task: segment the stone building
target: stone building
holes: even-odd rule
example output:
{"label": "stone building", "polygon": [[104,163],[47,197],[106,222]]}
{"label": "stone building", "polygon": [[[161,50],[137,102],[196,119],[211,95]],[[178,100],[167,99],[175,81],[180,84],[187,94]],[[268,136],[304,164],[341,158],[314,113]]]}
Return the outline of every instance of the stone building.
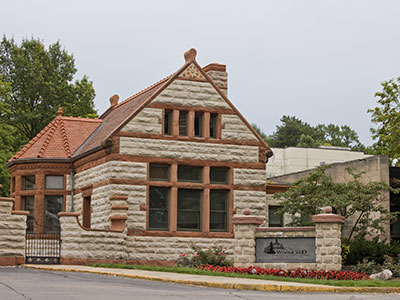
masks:
{"label": "stone building", "polygon": [[[76,262],[90,258],[116,258],[137,261],[169,261],[174,259],[194,242],[204,246],[219,245],[232,250],[234,239],[232,215],[243,215],[244,209],[250,208],[252,216],[264,218],[266,210],[266,160],[273,154],[268,146],[227,98],[227,75],[225,65],[213,63],[201,68],[195,60],[197,50],[191,49],[185,53],[185,64],[175,73],[121,102],[116,94],[110,98],[110,106],[97,120],[62,116],[62,109],[58,111],[58,116],[9,161],[8,166],[11,176],[11,197],[15,199],[14,210],[28,210],[28,232],[47,232],[61,225],[69,229],[64,232],[62,248],[63,258]],[[106,236],[113,241],[108,246],[100,245]],[[70,216],[79,220],[79,227],[72,224]],[[117,234],[113,240],[114,232],[125,232],[123,236]],[[83,243],[92,245],[88,252]],[[90,240],[84,239],[93,235],[97,236]]]}

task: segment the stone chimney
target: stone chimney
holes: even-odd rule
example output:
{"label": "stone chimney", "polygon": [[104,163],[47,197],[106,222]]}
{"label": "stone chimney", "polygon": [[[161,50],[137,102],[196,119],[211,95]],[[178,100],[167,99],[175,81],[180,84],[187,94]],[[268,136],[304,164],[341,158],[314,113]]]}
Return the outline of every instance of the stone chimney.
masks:
{"label": "stone chimney", "polygon": [[228,74],[226,71],[226,65],[214,63],[212,63],[202,68],[204,69],[203,70],[207,75],[211,77],[211,78],[219,89],[227,96],[228,88]]}

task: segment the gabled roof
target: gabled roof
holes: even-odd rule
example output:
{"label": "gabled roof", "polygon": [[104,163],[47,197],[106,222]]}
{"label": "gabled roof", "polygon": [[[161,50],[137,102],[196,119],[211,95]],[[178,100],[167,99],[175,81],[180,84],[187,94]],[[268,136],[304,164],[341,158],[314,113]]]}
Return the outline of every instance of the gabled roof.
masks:
{"label": "gabled roof", "polygon": [[99,119],[94,119],[70,117],[63,117],[61,107],[58,111],[58,116],[54,119],[26,145],[8,161],[20,159],[39,158],[70,158],[79,147],[99,126],[103,121]]}
{"label": "gabled roof", "polygon": [[124,126],[138,113],[177,78],[180,77],[190,78],[193,76],[200,77],[211,84],[232,109],[242,120],[258,139],[263,146],[267,149],[267,155],[268,157],[272,156],[272,152],[269,147],[231,102],[228,99],[224,93],[217,87],[213,81],[198,64],[195,59],[197,54],[196,50],[193,48],[184,53],[185,64],[176,72],[144,90],[128,98],[119,104],[116,105],[109,108],[100,118],[104,120],[103,126],[89,137],[85,145],[79,149],[73,156],[77,156],[95,148],[100,146],[103,141],[109,138]]}
{"label": "gabled roof", "polygon": [[185,63],[178,71],[156,83],[142,91],[111,107],[101,115],[99,119],[91,119],[68,117],[62,117],[62,112],[60,108],[59,115],[36,136],[20,151],[8,161],[29,158],[68,158],[80,156],[91,150],[95,149],[101,146],[102,142],[110,138],[122,128],[138,113],[177,78],[189,80],[194,79],[205,81],[210,83],[231,108],[242,120],[258,139],[263,146],[267,149],[267,157],[272,156],[272,152],[269,147],[225,95],[216,85],[213,81],[198,64],[195,59],[197,52],[195,49],[191,49],[184,53]]}

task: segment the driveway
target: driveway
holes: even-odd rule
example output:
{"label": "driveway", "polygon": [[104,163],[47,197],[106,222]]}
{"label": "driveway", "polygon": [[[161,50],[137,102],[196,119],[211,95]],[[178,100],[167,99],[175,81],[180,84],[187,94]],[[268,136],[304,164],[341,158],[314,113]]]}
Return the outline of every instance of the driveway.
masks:
{"label": "driveway", "polygon": [[205,299],[209,300],[220,299],[244,299],[249,300],[264,299],[329,300],[338,300],[347,299],[351,300],[366,299],[382,300],[391,299],[400,299],[400,295],[370,294],[316,294],[298,293],[300,294],[248,291],[199,287],[127,278],[93,274],[49,271],[19,268],[10,268],[2,267],[0,271],[0,300],[75,300],[80,299],[84,300],[117,299],[144,299],[157,300],[180,299]]}

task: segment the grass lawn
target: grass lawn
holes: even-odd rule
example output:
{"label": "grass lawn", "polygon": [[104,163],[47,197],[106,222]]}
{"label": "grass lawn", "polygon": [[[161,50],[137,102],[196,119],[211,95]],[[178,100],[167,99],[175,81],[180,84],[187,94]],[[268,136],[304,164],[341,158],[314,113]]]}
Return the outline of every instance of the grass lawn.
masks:
{"label": "grass lawn", "polygon": [[226,273],[206,271],[185,267],[164,267],[158,266],[138,265],[116,264],[92,264],[89,266],[97,267],[127,269],[146,270],[150,271],[167,272],[190,274],[200,275],[217,276],[227,277],[246,278],[265,280],[286,281],[305,283],[327,285],[333,286],[356,287],[400,287],[400,281],[386,281],[364,280],[325,280],[317,279],[297,278],[279,277],[267,275],[254,275],[234,273]]}

